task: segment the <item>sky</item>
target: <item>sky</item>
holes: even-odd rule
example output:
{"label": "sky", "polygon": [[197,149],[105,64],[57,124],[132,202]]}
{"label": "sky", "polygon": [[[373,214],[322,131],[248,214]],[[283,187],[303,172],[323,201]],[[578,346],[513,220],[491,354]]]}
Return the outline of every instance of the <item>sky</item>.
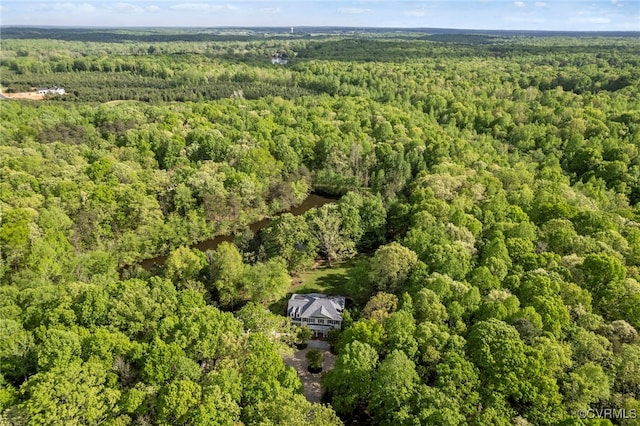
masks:
{"label": "sky", "polygon": [[640,31],[640,0],[565,0],[561,1],[453,0],[444,1],[384,0],[357,1],[349,0],[291,0],[287,1],[243,0],[212,1],[140,0],[110,1],[90,0],[0,0],[0,25],[138,27],[161,26],[191,27],[252,26],[320,26],[438,28],[510,30],[591,31]]}

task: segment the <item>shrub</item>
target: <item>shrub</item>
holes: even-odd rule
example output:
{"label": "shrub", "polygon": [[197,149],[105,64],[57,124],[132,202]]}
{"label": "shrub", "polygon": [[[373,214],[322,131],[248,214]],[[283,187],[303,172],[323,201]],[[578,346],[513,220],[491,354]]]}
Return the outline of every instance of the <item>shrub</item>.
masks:
{"label": "shrub", "polygon": [[313,349],[308,351],[306,355],[306,359],[308,363],[308,370],[312,373],[318,373],[322,371],[323,357],[323,353],[317,349]]}

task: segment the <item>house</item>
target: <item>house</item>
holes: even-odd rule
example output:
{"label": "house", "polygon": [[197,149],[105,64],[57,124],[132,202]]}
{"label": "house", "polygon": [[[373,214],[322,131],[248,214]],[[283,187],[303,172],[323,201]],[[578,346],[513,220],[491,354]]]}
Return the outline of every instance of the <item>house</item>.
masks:
{"label": "house", "polygon": [[293,294],[288,302],[287,315],[291,320],[293,324],[298,326],[305,325],[313,332],[314,336],[321,336],[326,337],[328,332],[333,329],[340,329],[342,322],[342,315],[345,305],[345,297],[341,296],[331,296],[315,293],[309,294]]}
{"label": "house", "polygon": [[39,88],[37,89],[37,93],[43,95],[53,95],[57,94],[61,95],[65,94],[65,89],[60,87],[54,86],[51,88]]}
{"label": "house", "polygon": [[272,57],[271,61],[273,65],[274,64],[286,65],[288,62],[288,58],[278,57]]}

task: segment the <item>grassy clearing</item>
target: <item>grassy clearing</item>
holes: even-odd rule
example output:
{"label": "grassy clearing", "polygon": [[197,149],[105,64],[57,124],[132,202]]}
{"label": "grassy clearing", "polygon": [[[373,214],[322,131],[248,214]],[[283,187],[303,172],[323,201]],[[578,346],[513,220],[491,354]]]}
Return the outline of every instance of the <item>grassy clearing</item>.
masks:
{"label": "grassy clearing", "polygon": [[289,289],[286,297],[276,302],[270,306],[271,311],[278,314],[284,314],[285,308],[288,300],[293,293],[303,294],[314,293],[320,293],[330,295],[343,295],[353,298],[357,302],[362,299],[363,293],[361,282],[357,276],[358,266],[363,258],[358,257],[334,265],[330,267],[324,263],[317,265],[312,269],[301,273],[292,279],[292,285]]}
{"label": "grassy clearing", "polygon": [[301,273],[298,277],[294,278],[290,292],[303,293],[310,293],[315,292],[334,295],[343,293],[349,279],[348,273],[351,267],[353,262],[346,262],[341,264],[330,267],[324,265],[312,270]]}

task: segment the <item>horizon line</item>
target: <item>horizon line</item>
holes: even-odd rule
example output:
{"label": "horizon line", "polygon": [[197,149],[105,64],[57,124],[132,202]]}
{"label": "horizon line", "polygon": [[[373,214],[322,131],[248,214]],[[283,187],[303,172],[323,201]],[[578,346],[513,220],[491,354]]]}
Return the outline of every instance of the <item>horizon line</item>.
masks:
{"label": "horizon line", "polygon": [[291,28],[308,29],[345,29],[355,31],[377,30],[410,31],[426,31],[430,30],[463,31],[474,32],[483,31],[500,32],[547,33],[619,33],[640,34],[640,30],[577,30],[519,29],[466,28],[452,27],[432,27],[374,26],[353,26],[331,25],[295,25],[265,26],[261,25],[245,26],[238,25],[226,26],[190,26],[168,25],[142,25],[136,26],[98,25],[50,25],[16,24],[0,24],[0,28],[30,28],[53,29],[124,29],[131,30],[154,29],[178,29],[201,30],[228,29],[241,29],[245,30],[258,29],[280,29],[289,31]]}

